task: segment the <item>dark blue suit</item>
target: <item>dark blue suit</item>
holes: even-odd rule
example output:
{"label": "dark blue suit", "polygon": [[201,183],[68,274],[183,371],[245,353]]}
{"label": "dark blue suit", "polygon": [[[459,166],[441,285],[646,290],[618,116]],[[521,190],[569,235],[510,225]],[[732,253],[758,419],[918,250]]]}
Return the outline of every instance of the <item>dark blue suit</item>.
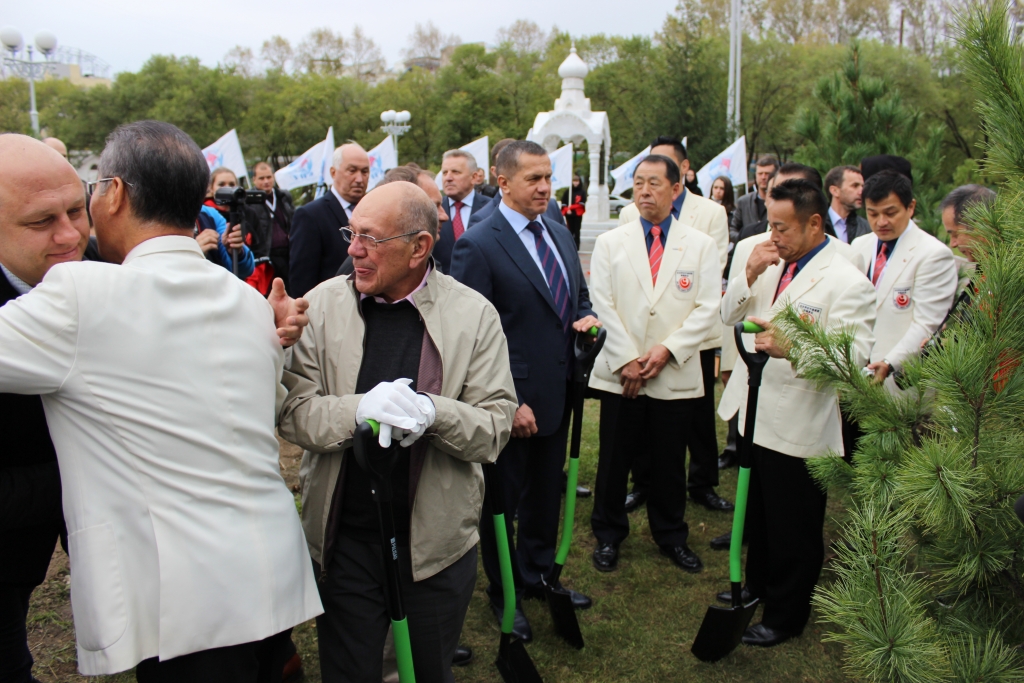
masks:
{"label": "dark blue suit", "polygon": [[339,229],[349,225],[346,212],[332,192],[328,190],[325,195],[297,209],[293,217],[289,240],[290,245],[288,292],[292,297],[301,297],[320,283],[335,276],[346,257],[349,245]]}
{"label": "dark blue suit", "polygon": [[[475,208],[471,215],[468,227],[474,226],[491,214],[501,200],[501,195],[498,194],[489,200],[491,203],[484,205],[478,212]],[[562,214],[558,204],[554,199],[551,199],[545,212],[544,217],[561,225],[566,226],[565,218]]]}
{"label": "dark blue suit", "polygon": [[[453,203],[449,198],[444,197],[442,207],[450,219],[439,226],[438,239],[433,249],[432,255],[443,273],[449,274],[453,248],[455,244],[455,240],[451,218],[454,212]],[[478,212],[491,204],[492,199],[476,191],[474,195],[469,224],[471,224]],[[468,224],[463,228],[469,228]]]}
{"label": "dark blue suit", "polygon": [[[512,438],[497,461],[510,539],[514,538],[512,521],[518,511],[518,537],[513,570],[518,596],[525,587],[538,588],[553,566],[559,516],[571,400],[567,377],[572,364],[565,333],[546,279],[518,235],[499,210],[493,210],[454,244],[450,275],[483,294],[497,308],[508,343],[511,368],[520,405],[528,405],[534,413],[539,433],[529,438]],[[589,294],[572,236],[567,228],[544,217],[538,217],[558,249],[568,278],[572,322],[593,313]],[[500,574],[492,525],[481,526],[483,563],[491,584],[487,591],[495,604],[502,604]]]}

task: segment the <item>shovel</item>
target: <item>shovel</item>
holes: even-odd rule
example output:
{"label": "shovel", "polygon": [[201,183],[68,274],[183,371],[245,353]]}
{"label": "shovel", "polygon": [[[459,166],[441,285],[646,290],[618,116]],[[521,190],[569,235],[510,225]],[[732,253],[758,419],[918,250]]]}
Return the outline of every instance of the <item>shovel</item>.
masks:
{"label": "shovel", "polygon": [[391,481],[391,471],[397,460],[397,450],[394,444],[386,449],[379,446],[377,437],[380,427],[375,420],[367,420],[358,426],[354,434],[354,453],[357,464],[370,476],[373,485],[372,494],[377,508],[381,540],[382,557],[385,570],[387,607],[391,621],[400,683],[415,683],[415,677],[408,624],[402,603],[399,579],[399,563],[392,502],[393,496]]}
{"label": "shovel", "polygon": [[605,341],[607,331],[596,326],[584,333],[576,333],[574,346],[575,362],[573,381],[572,430],[562,533],[559,546],[550,576],[542,579],[556,632],[574,648],[583,649],[584,643],[570,591],[559,587],[559,581],[571,544],[574,522],[585,392],[595,360]]}
{"label": "shovel", "polygon": [[758,602],[757,598],[746,604],[741,603],[741,550],[750,477],[751,455],[759,389],[764,368],[770,356],[763,352],[749,353],[743,343],[742,334],[761,332],[764,328],[745,320],[734,327],[737,350],[748,369],[748,394],[745,418],[745,434],[740,437],[739,450],[740,463],[730,549],[730,576],[732,599],[731,608],[710,605],[690,651],[701,661],[710,662],[717,661],[729,654],[739,643],[756,610]]}
{"label": "shovel", "polygon": [[495,528],[496,544],[498,553],[502,584],[504,604],[499,649],[495,664],[502,678],[505,683],[543,683],[522,641],[512,635],[515,612],[516,596],[511,561],[511,548],[507,533],[504,511],[504,504],[500,492],[497,469],[494,464],[485,464],[483,468],[486,490],[490,493],[487,497]]}

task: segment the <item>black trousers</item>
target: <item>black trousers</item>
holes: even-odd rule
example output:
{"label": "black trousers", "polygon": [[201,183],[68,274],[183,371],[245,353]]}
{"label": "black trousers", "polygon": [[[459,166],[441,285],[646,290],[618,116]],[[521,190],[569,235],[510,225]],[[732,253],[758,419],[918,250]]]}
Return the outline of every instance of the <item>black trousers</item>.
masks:
{"label": "black trousers", "polygon": [[676,546],[686,544],[689,529],[684,519],[686,503],[686,476],[685,457],[690,438],[696,399],[660,400],[642,396],[628,400],[616,394],[601,393],[600,453],[594,505],[591,521],[592,530],[599,542],[619,545],[629,534],[629,520],[624,508],[630,466],[637,453],[647,453],[651,475],[647,508],[648,520],[655,543],[661,546]]}
{"label": "black trousers", "polygon": [[752,449],[752,463],[746,523],[749,542],[746,569],[747,584],[753,594],[762,599],[764,606],[762,622],[765,626],[796,634],[801,633],[810,616],[810,600],[824,561],[823,527],[826,505],[826,496],[809,474],[804,460],[754,445]]}
{"label": "black trousers", "polygon": [[[715,365],[715,349],[699,351],[704,389],[704,396],[694,400],[691,422],[688,428],[690,456],[688,490],[694,492],[711,489],[719,484],[717,436],[715,418],[715,401],[714,397],[715,383],[714,369]],[[632,466],[633,476],[633,490],[643,492],[649,492],[651,479],[650,468],[650,454],[646,452],[636,452]]]}
{"label": "black trousers", "polygon": [[[512,567],[518,603],[522,598],[524,588],[542,588],[541,576],[548,576],[554,564],[561,504],[561,494],[564,489],[563,469],[566,459],[567,438],[571,411],[571,387],[568,388],[562,423],[552,435],[524,438],[511,438],[496,462],[504,504],[507,536],[512,546]],[[489,582],[487,592],[492,602],[500,607],[504,604],[494,528],[489,512],[489,502],[485,499],[483,519],[480,528],[483,565]],[[518,513],[517,535],[512,522]],[[498,493],[488,490],[484,497]]]}
{"label": "black trousers", "polygon": [[[385,594],[386,585],[381,546],[339,536],[325,581],[318,586],[325,613],[317,618],[318,645],[323,683],[379,683],[382,679],[382,656],[390,623]],[[454,683],[451,665],[475,583],[478,552],[475,547],[445,569],[422,581],[413,582],[409,548],[399,547],[399,571],[403,605],[407,615],[416,679],[419,683]],[[316,575],[321,569],[314,563]]]}
{"label": "black trousers", "polygon": [[37,584],[7,583],[0,583],[0,683],[30,683],[33,660],[27,644],[26,622],[30,596]]}
{"label": "black trousers", "polygon": [[196,652],[164,661],[152,658],[140,662],[135,670],[138,683],[180,683],[184,681],[191,683],[281,683],[284,666],[291,652],[289,647],[292,628],[260,641]]}

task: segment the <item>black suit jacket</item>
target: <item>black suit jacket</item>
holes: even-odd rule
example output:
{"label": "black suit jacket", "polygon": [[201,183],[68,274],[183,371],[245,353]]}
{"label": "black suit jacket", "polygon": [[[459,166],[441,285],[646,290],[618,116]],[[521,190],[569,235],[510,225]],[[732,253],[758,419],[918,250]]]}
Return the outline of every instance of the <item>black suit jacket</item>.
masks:
{"label": "black suit jacket", "polygon": [[289,294],[294,297],[303,296],[321,282],[334,277],[347,255],[348,245],[339,228],[348,226],[348,217],[337,198],[329,189],[325,195],[297,209],[294,214],[289,238]]}
{"label": "black suit jacket", "polygon": [[[530,406],[535,414],[539,436],[551,435],[559,427],[565,410],[567,375],[571,363],[561,322],[546,280],[520,238],[500,211],[494,211],[458,240],[453,251],[451,270],[452,277],[483,294],[499,312],[508,344],[511,367],[519,402]],[[575,321],[593,313],[588,290],[572,236],[568,229],[542,216],[564,264],[570,287],[571,319]]]}
{"label": "black suit jacket", "polygon": [[[495,195],[489,204],[482,207],[478,212],[476,211],[471,215],[468,227],[472,227],[489,216],[497,207],[501,199],[501,195]],[[556,200],[552,198],[549,201],[548,207],[544,215],[548,219],[557,223],[563,226],[567,225]]]}
{"label": "black suit jacket", "polygon": [[[42,582],[63,524],[60,479],[55,450],[51,441],[40,396],[0,394],[0,431],[4,436],[4,447],[0,451],[0,557],[0,583],[20,583],[34,586]],[[20,296],[0,271],[0,306]]]}
{"label": "black suit jacket", "polygon": [[[434,247],[432,254],[442,273],[449,274],[451,258],[455,240],[451,218],[454,210],[450,199],[446,196],[443,200],[443,209],[450,219],[439,226],[438,240]],[[490,204],[492,200],[477,191],[474,196],[469,223],[464,227],[468,229],[468,225],[472,223],[472,218],[482,209]]]}

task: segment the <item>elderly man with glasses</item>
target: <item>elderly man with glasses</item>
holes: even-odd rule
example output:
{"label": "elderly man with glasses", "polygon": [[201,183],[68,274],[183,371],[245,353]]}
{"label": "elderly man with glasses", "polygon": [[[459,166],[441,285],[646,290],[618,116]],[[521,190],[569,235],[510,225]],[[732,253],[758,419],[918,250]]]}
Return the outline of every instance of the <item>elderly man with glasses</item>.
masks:
{"label": "elderly man with glasses", "polygon": [[371,496],[371,480],[351,457],[353,431],[368,418],[380,421],[382,446],[398,440],[398,461],[392,473],[402,600],[408,617],[416,679],[421,683],[453,681],[451,665],[475,582],[484,485],[481,463],[493,463],[511,435],[516,399],[507,346],[497,311],[483,296],[440,272],[430,257],[438,230],[438,209],[423,190],[412,183],[399,181],[377,187],[357,205],[347,228],[354,273],[325,281],[308,293],[310,325],[296,345],[283,381],[289,390],[280,421],[281,436],[304,448],[302,520],[326,613],[316,620],[323,682],[380,683],[382,672],[381,656],[389,626],[377,515]]}

